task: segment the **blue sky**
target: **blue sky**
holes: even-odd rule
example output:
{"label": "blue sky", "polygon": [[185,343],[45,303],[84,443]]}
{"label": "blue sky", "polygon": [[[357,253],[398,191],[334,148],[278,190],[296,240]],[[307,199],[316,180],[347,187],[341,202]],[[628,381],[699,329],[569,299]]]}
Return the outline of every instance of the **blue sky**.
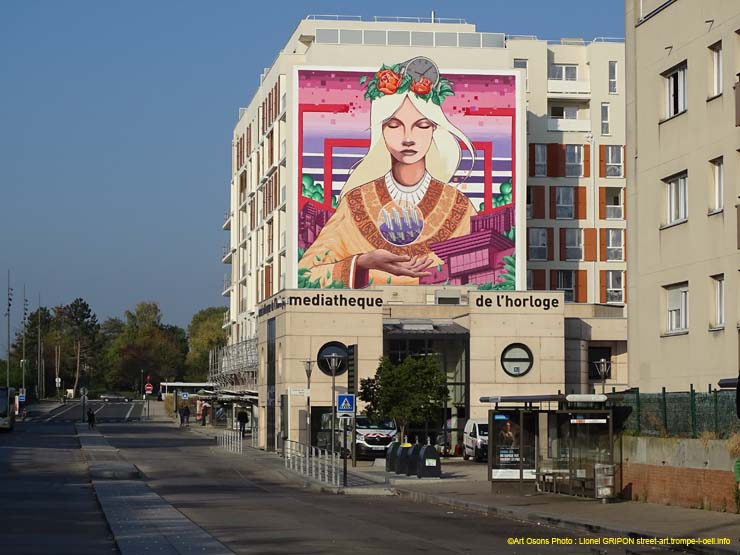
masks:
{"label": "blue sky", "polygon": [[[537,35],[541,38],[623,36],[623,0],[561,0],[437,2],[374,0],[370,2],[308,1],[125,1],[77,0],[59,1],[6,0],[0,3],[0,285],[4,291],[6,269],[10,267],[17,300],[12,314],[17,326],[24,282],[35,307],[39,293],[43,305],[64,304],[81,295],[101,318],[120,315],[141,300],[158,300],[168,322],[186,326],[195,310],[226,303],[219,293],[226,268],[220,261],[221,246],[229,239],[220,227],[228,202],[230,138],[239,106],[247,105],[263,68],[269,66],[301,18],[309,14],[428,16],[433,8],[439,17],[464,18],[482,31]],[[4,357],[5,320],[0,325],[0,357]]]}

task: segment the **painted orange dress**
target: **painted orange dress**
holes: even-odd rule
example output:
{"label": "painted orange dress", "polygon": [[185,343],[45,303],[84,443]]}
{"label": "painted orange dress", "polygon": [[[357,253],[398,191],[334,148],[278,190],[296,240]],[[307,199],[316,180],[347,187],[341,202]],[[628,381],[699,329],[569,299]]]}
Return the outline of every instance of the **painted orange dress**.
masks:
{"label": "painted orange dress", "polygon": [[391,241],[383,223],[388,220],[388,212],[398,220],[398,211],[388,210],[394,200],[387,187],[385,178],[381,177],[352,190],[343,197],[336,211],[325,225],[312,245],[308,248],[299,262],[299,271],[310,271],[310,282],[319,281],[320,287],[347,288],[358,288],[373,284],[411,285],[419,283],[419,279],[405,276],[398,276],[377,270],[364,270],[357,268],[357,258],[362,254],[379,249],[384,249],[398,255],[419,256],[429,256],[438,266],[443,263],[429,247],[433,244],[470,233],[470,217],[475,215],[476,211],[468,198],[454,187],[431,179],[425,192],[415,207],[412,223],[421,221],[421,229],[417,237],[407,244],[399,245]]}

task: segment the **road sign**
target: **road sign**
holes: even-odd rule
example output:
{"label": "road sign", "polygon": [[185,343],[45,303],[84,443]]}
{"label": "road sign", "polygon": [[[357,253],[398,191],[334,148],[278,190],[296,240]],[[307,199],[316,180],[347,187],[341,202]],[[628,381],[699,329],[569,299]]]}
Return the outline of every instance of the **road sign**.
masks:
{"label": "road sign", "polygon": [[60,387],[61,385],[61,378],[57,377],[56,376],[55,381],[56,387]]}
{"label": "road sign", "polygon": [[25,402],[26,398],[24,394],[20,394],[18,397],[19,402]]}
{"label": "road sign", "polygon": [[338,419],[342,420],[346,420],[348,421],[353,419],[355,415],[351,414],[347,414],[341,413],[343,414],[338,414]]}
{"label": "road sign", "polygon": [[355,394],[338,394],[337,397],[337,414],[340,415],[344,414],[351,415],[355,413]]}
{"label": "road sign", "polygon": [[151,383],[147,383],[146,385],[145,383],[145,391],[147,394],[151,394],[153,391],[153,387]]}
{"label": "road sign", "polygon": [[289,390],[289,394],[293,396],[305,397],[306,395],[310,395],[310,390],[309,390],[305,388],[290,388]]}
{"label": "road sign", "polygon": [[88,392],[88,389],[85,387],[81,387],[80,390],[80,395],[82,396],[86,396]]}
{"label": "road sign", "polygon": [[181,398],[184,400],[188,400],[189,396],[189,393],[187,392],[182,392],[181,394]]}

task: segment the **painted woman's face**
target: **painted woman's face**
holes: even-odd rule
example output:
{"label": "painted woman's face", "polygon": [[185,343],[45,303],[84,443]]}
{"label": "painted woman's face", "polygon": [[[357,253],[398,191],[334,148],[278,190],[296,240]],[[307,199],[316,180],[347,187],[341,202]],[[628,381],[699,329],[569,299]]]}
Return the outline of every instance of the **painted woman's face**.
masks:
{"label": "painted woman's face", "polygon": [[387,147],[392,157],[399,162],[405,164],[413,164],[425,157],[431,145],[435,128],[435,124],[418,111],[412,102],[407,97],[399,108],[383,125],[383,136]]}

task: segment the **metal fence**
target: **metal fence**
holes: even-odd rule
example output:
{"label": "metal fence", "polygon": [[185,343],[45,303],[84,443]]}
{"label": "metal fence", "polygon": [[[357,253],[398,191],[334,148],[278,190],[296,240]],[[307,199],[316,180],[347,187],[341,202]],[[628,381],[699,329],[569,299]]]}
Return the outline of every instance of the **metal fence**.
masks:
{"label": "metal fence", "polygon": [[735,399],[736,394],[734,390],[715,390],[704,392],[697,392],[692,386],[689,392],[667,392],[664,387],[661,393],[640,393],[638,389],[633,393],[623,394],[621,400],[615,404],[622,408],[624,418],[623,427],[624,432],[642,435],[669,437],[695,437],[710,435],[717,439],[726,438],[734,433],[740,432],[740,421],[737,417]]}
{"label": "metal fence", "polygon": [[217,437],[218,446],[232,452],[241,454],[243,451],[243,439],[242,441],[241,433],[233,431],[222,431]]}
{"label": "metal fence", "polygon": [[339,453],[331,453],[327,450],[293,441],[285,440],[283,447],[284,460],[286,469],[296,472],[304,476],[326,484],[338,487],[340,483],[342,471],[340,463]]}

